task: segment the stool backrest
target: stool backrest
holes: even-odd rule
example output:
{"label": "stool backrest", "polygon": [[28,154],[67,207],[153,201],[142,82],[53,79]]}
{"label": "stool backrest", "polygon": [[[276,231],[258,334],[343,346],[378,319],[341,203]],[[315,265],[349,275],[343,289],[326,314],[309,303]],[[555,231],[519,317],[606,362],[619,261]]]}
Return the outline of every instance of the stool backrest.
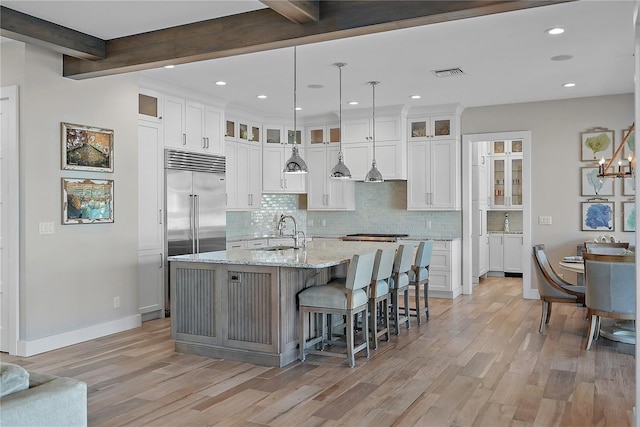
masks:
{"label": "stool backrest", "polygon": [[395,248],[388,248],[386,249],[378,249],[376,253],[372,276],[370,280],[375,281],[385,280],[389,278],[392,274],[393,267],[396,250]]}
{"label": "stool backrest", "polygon": [[375,253],[356,254],[352,258],[348,270],[345,284],[346,288],[354,290],[367,287],[371,282],[372,275],[375,258]]}
{"label": "stool backrest", "polygon": [[397,248],[393,269],[393,276],[390,285],[393,287],[401,288],[409,284],[409,274],[413,260],[414,245],[401,245]]}
{"label": "stool backrest", "polygon": [[417,250],[415,259],[414,263],[412,267],[413,272],[412,277],[412,281],[420,281],[427,280],[429,276],[429,270],[428,270],[431,260],[432,253],[434,241],[433,240],[429,240],[420,242]]}

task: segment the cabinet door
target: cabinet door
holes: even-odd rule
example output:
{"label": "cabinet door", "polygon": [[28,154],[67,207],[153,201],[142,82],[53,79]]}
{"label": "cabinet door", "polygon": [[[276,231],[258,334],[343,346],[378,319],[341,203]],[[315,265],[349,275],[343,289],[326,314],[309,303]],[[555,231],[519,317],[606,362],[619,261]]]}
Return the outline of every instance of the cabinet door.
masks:
{"label": "cabinet door", "polygon": [[204,119],[204,105],[187,100],[186,105],[186,148],[196,151],[202,151],[206,146],[203,132],[204,128],[203,117]]}
{"label": "cabinet door", "polygon": [[261,207],[262,187],[262,157],[261,146],[253,144],[248,146],[248,152],[249,158],[247,164],[248,164],[247,179],[248,181],[249,207],[253,209],[258,209]]}
{"label": "cabinet door", "polygon": [[138,106],[139,120],[152,121],[156,123],[161,123],[163,117],[162,98],[162,94],[158,92],[142,88],[139,88],[139,104]]}
{"label": "cabinet door", "polygon": [[370,136],[370,131],[369,127],[370,125],[368,117],[367,119],[352,120],[344,121],[342,125],[344,134],[342,143],[362,143],[368,141],[368,137]]}
{"label": "cabinet door", "polygon": [[506,183],[508,180],[506,176],[507,160],[505,156],[492,156],[491,165],[491,207],[506,207],[506,197],[508,193],[506,193]]}
{"label": "cabinet door", "polygon": [[509,179],[510,187],[508,205],[513,208],[522,207],[523,202],[522,193],[522,180],[523,176],[522,169],[523,161],[521,153],[520,155],[513,155],[509,156],[509,173],[510,171]]}
{"label": "cabinet door", "polygon": [[431,117],[429,121],[430,125],[430,134],[431,138],[435,140],[440,139],[451,139],[455,137],[457,131],[454,125],[456,123],[455,116],[446,115],[444,116],[437,116]]}
{"label": "cabinet door", "polygon": [[489,270],[494,271],[504,271],[503,250],[503,234],[493,234],[489,236]]}
{"label": "cabinet door", "polygon": [[522,235],[504,235],[504,250],[503,254],[504,270],[505,272],[522,273],[522,262],[523,240]]}
{"label": "cabinet door", "polygon": [[[401,122],[399,117],[381,117],[375,119],[376,135],[375,133],[376,142],[393,141],[398,141],[400,138],[401,132],[400,128]],[[372,137],[374,135],[368,135]]]}
{"label": "cabinet door", "polygon": [[225,176],[226,180],[226,207],[232,209],[238,207],[238,196],[237,183],[238,179],[237,160],[237,146],[235,142],[226,142],[225,147],[226,172]]}
{"label": "cabinet door", "polygon": [[204,126],[205,148],[206,152],[214,154],[224,154],[224,146],[222,133],[223,119],[222,120],[223,114],[219,109],[209,106],[205,106],[204,113]]}
{"label": "cabinet door", "polygon": [[145,122],[139,122],[138,129],[138,222],[138,244],[139,250],[160,250],[164,247],[163,228],[163,163],[162,129],[160,124]]}
{"label": "cabinet door", "polygon": [[325,187],[330,172],[327,168],[326,153],[327,147],[324,144],[320,146],[308,149],[306,161],[309,169],[308,178],[308,184],[307,201],[309,210],[326,208],[327,200],[327,194]]}
{"label": "cabinet door", "polygon": [[454,140],[431,141],[431,157],[427,164],[430,165],[428,178],[429,178],[428,186],[431,192],[429,205],[431,209],[458,209],[460,201],[458,186],[459,174],[457,164],[459,158],[458,153],[458,142]]}
{"label": "cabinet door", "polygon": [[418,142],[418,143],[408,143],[408,170],[407,193],[407,208],[410,210],[422,210],[428,208],[429,204],[429,194],[430,190],[427,186],[429,182],[428,175],[429,162],[431,158],[429,143]]}
{"label": "cabinet door", "polygon": [[249,180],[249,176],[251,172],[250,161],[250,151],[251,147],[247,144],[236,143],[235,149],[237,154],[236,161],[236,192],[237,198],[236,203],[236,207],[241,209],[243,208],[248,209],[251,205],[251,186]]}
{"label": "cabinet door", "polygon": [[377,166],[385,180],[398,179],[406,179],[406,174],[403,162],[404,152],[399,142],[400,141],[390,141],[384,142],[376,143],[376,156]]}
{"label": "cabinet door", "polygon": [[325,186],[327,195],[326,208],[334,210],[355,210],[355,180],[348,180],[332,179],[329,177],[331,168],[338,162],[339,151],[339,147],[329,147],[327,154],[327,164],[323,172],[325,175],[326,182]]}
{"label": "cabinet door", "polygon": [[478,274],[482,275],[486,274],[489,270],[489,238],[486,234],[479,237],[479,270]]}
{"label": "cabinet door", "polygon": [[164,277],[163,258],[162,251],[139,251],[138,262],[138,310],[140,314],[158,311],[164,309]]}
{"label": "cabinet door", "polygon": [[282,192],[284,189],[283,162],[284,154],[286,148],[281,145],[276,145],[275,147],[267,146],[263,148],[262,188],[264,192]]}
{"label": "cabinet door", "polygon": [[185,124],[185,100],[183,99],[169,96],[165,96],[163,106],[164,110],[163,127],[164,145],[167,147],[180,148],[184,148],[186,143]]}
{"label": "cabinet door", "polygon": [[352,176],[352,179],[362,181],[371,167],[371,156],[370,152],[371,148],[369,143],[361,143],[355,144],[349,144],[343,145],[344,162],[351,172]]}
{"label": "cabinet door", "polygon": [[267,144],[284,144],[283,133],[283,126],[264,125],[263,128],[263,142]]}

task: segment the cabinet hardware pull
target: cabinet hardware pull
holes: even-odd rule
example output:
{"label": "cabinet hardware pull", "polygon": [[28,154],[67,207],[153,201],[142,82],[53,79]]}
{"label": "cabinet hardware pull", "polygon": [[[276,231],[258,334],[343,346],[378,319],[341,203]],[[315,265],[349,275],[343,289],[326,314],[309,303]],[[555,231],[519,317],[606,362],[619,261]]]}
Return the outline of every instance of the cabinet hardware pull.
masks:
{"label": "cabinet hardware pull", "polygon": [[182,140],[182,145],[186,145],[186,133],[183,133],[182,136],[183,142]]}
{"label": "cabinet hardware pull", "polygon": [[162,253],[159,253],[159,268],[162,269],[163,265],[163,257]]}

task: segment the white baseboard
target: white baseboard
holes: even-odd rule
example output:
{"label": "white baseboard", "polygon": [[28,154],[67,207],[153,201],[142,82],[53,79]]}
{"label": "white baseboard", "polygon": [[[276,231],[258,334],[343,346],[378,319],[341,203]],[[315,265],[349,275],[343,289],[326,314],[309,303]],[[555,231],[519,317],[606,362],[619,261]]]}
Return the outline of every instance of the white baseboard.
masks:
{"label": "white baseboard", "polygon": [[138,314],[113,321],[80,329],[29,341],[18,340],[18,356],[27,357],[68,346],[135,328],[141,326],[141,316]]}

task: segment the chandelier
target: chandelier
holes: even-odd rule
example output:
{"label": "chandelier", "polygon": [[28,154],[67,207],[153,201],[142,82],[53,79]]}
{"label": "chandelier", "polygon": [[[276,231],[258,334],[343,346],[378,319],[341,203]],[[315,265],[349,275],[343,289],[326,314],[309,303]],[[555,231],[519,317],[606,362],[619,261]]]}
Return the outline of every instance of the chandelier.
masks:
{"label": "chandelier", "polygon": [[[634,149],[627,159],[627,164],[624,166],[622,156],[618,161],[618,168],[617,173],[612,167],[614,161],[622,151],[623,147],[625,146],[631,135],[633,135],[635,123],[633,123],[626,135],[624,137],[622,142],[606,165],[605,164],[606,161],[603,156],[599,162],[598,177],[626,178],[630,178],[634,176],[634,168],[635,160]],[[611,168],[613,171],[607,173]]]}

